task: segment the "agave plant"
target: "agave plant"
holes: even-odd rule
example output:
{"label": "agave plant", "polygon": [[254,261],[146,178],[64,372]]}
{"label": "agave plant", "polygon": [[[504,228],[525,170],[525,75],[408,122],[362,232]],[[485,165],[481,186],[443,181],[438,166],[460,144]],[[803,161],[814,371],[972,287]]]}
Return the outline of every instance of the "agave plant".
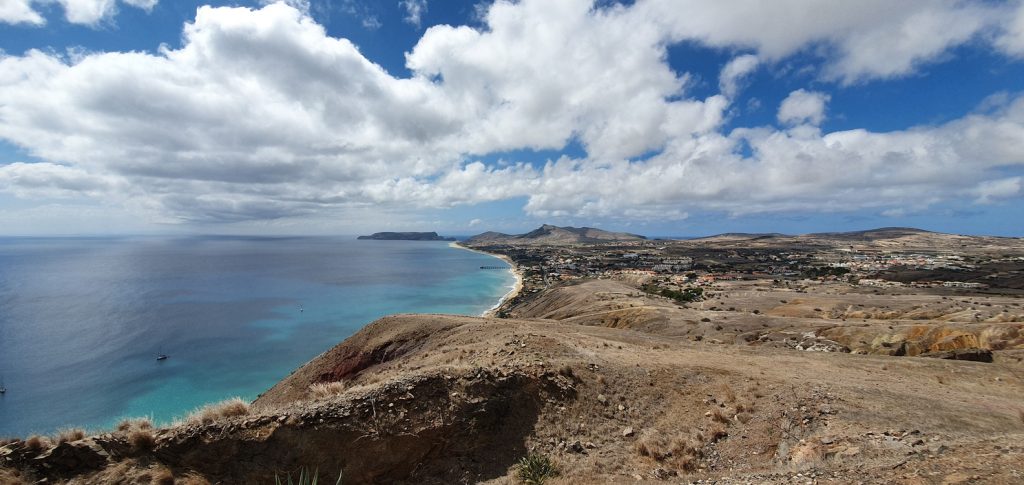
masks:
{"label": "agave plant", "polygon": [[541,485],[549,479],[558,475],[558,470],[547,456],[534,453],[530,453],[519,461],[516,466],[519,478],[525,485]]}
{"label": "agave plant", "polygon": [[[318,469],[314,469],[312,473],[309,472],[308,468],[304,467],[299,471],[298,481],[293,481],[290,471],[287,473],[284,481],[282,481],[281,477],[275,474],[275,485],[318,485],[319,475]],[[335,485],[342,485],[342,473],[339,473],[339,475]]]}

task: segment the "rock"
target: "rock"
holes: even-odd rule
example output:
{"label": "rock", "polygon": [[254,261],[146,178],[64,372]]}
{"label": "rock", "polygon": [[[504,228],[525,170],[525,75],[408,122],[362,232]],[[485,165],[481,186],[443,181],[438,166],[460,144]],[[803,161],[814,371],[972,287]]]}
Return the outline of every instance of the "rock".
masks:
{"label": "rock", "polygon": [[632,436],[636,433],[635,432],[633,427],[627,427],[623,429],[621,433],[623,437],[628,437]]}
{"label": "rock", "polygon": [[586,453],[584,445],[578,440],[568,445],[568,450],[575,453]]}
{"label": "rock", "polygon": [[603,405],[607,405],[608,403],[608,398],[603,394],[599,394],[597,397],[598,402],[599,402]]}
{"label": "rock", "polygon": [[953,360],[961,360],[981,362],[991,363],[993,359],[991,350],[976,348],[969,348],[965,349],[958,349],[921,353],[919,357],[926,357]]}
{"label": "rock", "polygon": [[67,442],[59,444],[33,459],[36,465],[62,474],[78,473],[102,469],[108,461],[108,454],[94,442],[87,441],[73,443]]}
{"label": "rock", "polygon": [[662,468],[659,467],[653,470],[650,474],[655,478],[661,480],[666,480],[670,478],[679,475],[675,471]]}

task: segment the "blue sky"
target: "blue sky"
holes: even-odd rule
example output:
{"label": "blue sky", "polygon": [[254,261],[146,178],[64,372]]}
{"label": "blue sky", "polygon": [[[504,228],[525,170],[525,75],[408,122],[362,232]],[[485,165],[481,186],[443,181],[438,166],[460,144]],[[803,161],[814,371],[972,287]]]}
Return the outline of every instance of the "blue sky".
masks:
{"label": "blue sky", "polygon": [[346,1],[236,2],[63,0],[56,2],[12,0],[0,15],[0,234],[191,233],[353,233],[401,228],[467,234],[488,230],[524,231],[543,223],[599,226],[658,236],[690,236],[729,232],[812,232],[906,225],[947,232],[1024,236],[1024,3],[931,1],[830,3],[795,0],[722,4],[682,1],[598,2]]}

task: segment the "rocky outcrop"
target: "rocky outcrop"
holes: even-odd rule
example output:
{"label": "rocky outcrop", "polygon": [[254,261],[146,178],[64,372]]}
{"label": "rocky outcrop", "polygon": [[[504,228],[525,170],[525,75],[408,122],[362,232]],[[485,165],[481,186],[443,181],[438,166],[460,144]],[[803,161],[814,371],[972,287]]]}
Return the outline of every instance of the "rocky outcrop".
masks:
{"label": "rocky outcrop", "polygon": [[1024,325],[1017,323],[995,324],[956,324],[934,323],[928,324],[893,326],[837,326],[821,331],[820,335],[849,347],[853,353],[899,356],[915,356],[923,354],[969,349],[998,350],[1024,348],[1024,334],[1021,330]]}
{"label": "rocky outcrop", "polygon": [[948,350],[922,353],[918,356],[924,357],[954,360],[960,360],[991,363],[993,360],[992,352],[987,349],[969,348]]}

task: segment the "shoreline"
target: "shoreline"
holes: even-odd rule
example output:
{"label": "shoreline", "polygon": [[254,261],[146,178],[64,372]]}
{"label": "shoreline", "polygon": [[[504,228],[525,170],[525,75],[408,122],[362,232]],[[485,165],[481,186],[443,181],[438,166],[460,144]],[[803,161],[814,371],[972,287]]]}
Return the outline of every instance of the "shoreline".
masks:
{"label": "shoreline", "polygon": [[504,295],[500,299],[495,305],[481,314],[480,317],[495,317],[498,309],[508,300],[518,295],[523,290],[523,277],[518,267],[512,259],[507,256],[499,254],[495,254],[461,245],[458,241],[449,243],[449,247],[461,249],[486,255],[500,259],[510,265],[509,272],[514,276],[515,280],[512,288]]}

